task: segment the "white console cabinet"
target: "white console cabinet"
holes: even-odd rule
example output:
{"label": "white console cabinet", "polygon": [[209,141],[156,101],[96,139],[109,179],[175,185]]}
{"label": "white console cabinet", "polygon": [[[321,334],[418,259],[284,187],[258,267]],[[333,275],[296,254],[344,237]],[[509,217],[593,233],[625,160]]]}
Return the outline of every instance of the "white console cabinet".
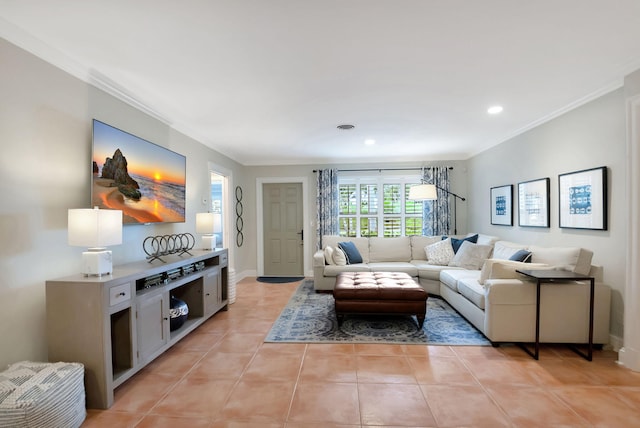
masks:
{"label": "white console cabinet", "polygon": [[[226,248],[212,251],[190,251],[194,255],[162,256],[163,261],[141,261],[114,267],[113,274],[90,278],[80,274],[46,282],[48,360],[84,363],[87,407],[105,409],[113,405],[113,390],[178,341],[220,310],[226,310],[228,302],[228,254]],[[170,331],[170,301],[171,295],[185,302],[189,308],[188,318],[181,327]]]}

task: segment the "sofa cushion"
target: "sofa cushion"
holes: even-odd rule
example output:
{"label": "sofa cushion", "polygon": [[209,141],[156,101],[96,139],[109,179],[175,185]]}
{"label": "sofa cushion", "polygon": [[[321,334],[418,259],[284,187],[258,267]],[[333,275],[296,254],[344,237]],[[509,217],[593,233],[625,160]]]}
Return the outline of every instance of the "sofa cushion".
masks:
{"label": "sofa cushion", "polygon": [[460,279],[457,284],[458,292],[465,297],[470,301],[476,306],[481,309],[485,310],[485,297],[486,291],[484,287],[480,285],[477,278],[466,277]]}
{"label": "sofa cushion", "polygon": [[418,276],[418,268],[414,265],[408,262],[394,262],[390,261],[388,262],[373,262],[369,263],[369,267],[371,272],[403,272],[408,274],[414,278]]}
{"label": "sofa cushion", "polygon": [[500,259],[507,260],[514,254],[518,251],[524,249],[526,250],[528,247],[522,244],[505,241],[497,241],[494,245],[493,255],[492,258],[496,259]]}
{"label": "sofa cushion", "polygon": [[418,277],[423,279],[427,279],[438,282],[440,281],[440,274],[444,269],[453,270],[462,270],[462,268],[453,267],[436,265],[430,264],[426,261],[422,260],[415,260],[410,262],[417,267],[418,271]]}
{"label": "sofa cushion", "polygon": [[[478,235],[477,242],[475,243],[482,245],[489,245],[493,247],[495,244],[499,239],[499,237],[495,236],[480,234],[476,234]],[[470,234],[467,236],[471,236],[474,234]]]}
{"label": "sofa cushion", "polygon": [[463,278],[472,278],[477,281],[480,275],[480,271],[476,270],[456,269],[447,268],[440,272],[440,282],[446,285],[446,286],[454,291],[459,292],[458,287],[458,281]]}
{"label": "sofa cushion", "polygon": [[369,263],[369,238],[363,237],[347,237],[335,235],[324,235],[322,239],[323,247],[330,246],[334,248],[338,247],[338,242],[353,242],[358,250],[363,259],[363,263]]}
{"label": "sofa cushion", "polygon": [[450,262],[449,266],[461,267],[465,269],[478,270],[482,267],[484,262],[489,256],[492,250],[492,247],[488,245],[481,245],[475,244],[469,241],[464,241],[455,255]]}
{"label": "sofa cushion", "polygon": [[326,246],[324,250],[325,264],[328,265],[335,265],[335,262],[333,258],[334,250],[334,248],[330,246]]}
{"label": "sofa cushion", "polygon": [[346,255],[343,250],[339,247],[335,247],[333,253],[333,258],[335,263],[334,264],[338,266],[343,266],[347,265],[347,260]]}
{"label": "sofa cushion", "polygon": [[346,256],[347,264],[354,264],[363,263],[363,259],[359,251],[353,242],[349,241],[345,241],[338,244],[340,249],[344,252]]}
{"label": "sofa cushion", "polygon": [[410,236],[411,246],[411,260],[427,260],[425,247],[442,240],[442,236]]}
{"label": "sofa cushion", "polygon": [[377,237],[371,237],[369,240],[369,262],[385,262],[389,261],[404,262],[409,262],[412,256],[411,243],[411,239],[408,237],[393,237],[389,238]]}
{"label": "sofa cushion", "polygon": [[478,238],[478,234],[476,234],[460,239],[451,237],[451,243],[454,253],[457,253],[463,243],[466,241],[473,243],[476,243]]}
{"label": "sofa cushion", "polygon": [[588,275],[591,267],[591,262],[593,255],[592,251],[577,247],[545,247],[531,246],[530,249],[532,253],[532,262],[537,263],[543,263],[584,275]]}
{"label": "sofa cushion", "polygon": [[341,266],[335,265],[329,265],[324,267],[324,277],[333,277],[337,276],[341,272],[368,272],[371,270],[367,264],[353,264],[351,265],[345,265]]}
{"label": "sofa cushion", "polygon": [[455,254],[454,253],[451,243],[451,238],[448,238],[427,246],[425,249],[427,256],[427,261],[431,264],[438,265],[447,266]]}

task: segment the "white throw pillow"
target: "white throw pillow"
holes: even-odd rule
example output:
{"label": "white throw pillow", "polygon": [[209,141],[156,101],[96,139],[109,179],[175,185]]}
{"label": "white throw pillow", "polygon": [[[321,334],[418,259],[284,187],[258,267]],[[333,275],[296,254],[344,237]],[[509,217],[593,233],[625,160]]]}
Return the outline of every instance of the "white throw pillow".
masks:
{"label": "white throw pillow", "polygon": [[435,265],[447,266],[453,258],[455,254],[454,253],[450,238],[445,239],[427,246],[425,249],[427,256],[427,263]]}
{"label": "white throw pillow", "polygon": [[333,255],[333,259],[335,263],[335,265],[340,266],[344,266],[347,264],[347,260],[346,255],[342,249],[338,247],[337,246],[334,250]]}
{"label": "white throw pillow", "polygon": [[464,241],[450,262],[448,266],[459,267],[470,270],[479,270],[491,252],[493,246],[487,245],[479,245],[468,241]]}
{"label": "white throw pillow", "polygon": [[499,241],[494,244],[493,257],[495,259],[500,259],[507,260],[515,253],[520,250],[526,250],[529,248],[525,245],[511,242],[507,241]]}
{"label": "white throw pillow", "polygon": [[334,251],[333,247],[329,246],[328,246],[324,248],[325,263],[328,265],[335,265],[335,262],[333,258]]}

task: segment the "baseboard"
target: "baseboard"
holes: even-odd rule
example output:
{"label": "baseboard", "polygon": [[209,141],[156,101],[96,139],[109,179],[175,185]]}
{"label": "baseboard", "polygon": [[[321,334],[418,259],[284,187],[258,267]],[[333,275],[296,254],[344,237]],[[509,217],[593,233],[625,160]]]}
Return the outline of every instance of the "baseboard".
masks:
{"label": "baseboard", "polygon": [[239,281],[240,281],[245,278],[250,277],[257,277],[257,271],[255,270],[245,270],[236,274],[236,280]]}
{"label": "baseboard", "polygon": [[622,338],[615,336],[610,334],[609,344],[605,345],[603,349],[611,350],[617,352],[618,352],[622,349],[624,344]]}

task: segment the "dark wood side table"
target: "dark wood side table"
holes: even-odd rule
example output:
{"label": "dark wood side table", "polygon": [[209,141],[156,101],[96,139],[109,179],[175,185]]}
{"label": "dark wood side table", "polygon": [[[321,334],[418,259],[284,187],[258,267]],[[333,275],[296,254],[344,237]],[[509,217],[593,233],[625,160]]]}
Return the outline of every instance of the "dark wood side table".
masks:
{"label": "dark wood side table", "polygon": [[542,283],[550,283],[570,281],[590,281],[590,295],[589,324],[588,345],[586,354],[573,345],[569,345],[573,351],[577,353],[589,361],[592,361],[593,353],[593,331],[594,309],[594,277],[577,274],[569,271],[555,270],[538,270],[518,269],[516,272],[536,280],[536,318],[535,333],[534,352],[531,352],[528,348],[521,344],[522,349],[538,361],[539,357],[540,309],[540,292]]}

